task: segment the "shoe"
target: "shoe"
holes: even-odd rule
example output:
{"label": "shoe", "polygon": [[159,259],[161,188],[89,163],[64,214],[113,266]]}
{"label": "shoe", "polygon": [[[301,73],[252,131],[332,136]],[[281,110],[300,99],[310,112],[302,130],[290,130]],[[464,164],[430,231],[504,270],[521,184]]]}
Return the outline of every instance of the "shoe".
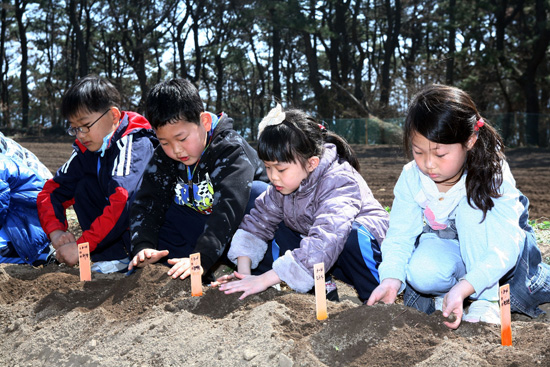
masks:
{"label": "shoe", "polygon": [[435,310],[438,311],[442,311],[444,297],[442,296],[438,296],[434,297],[435,306]]}
{"label": "shoe", "polygon": [[497,301],[492,302],[485,300],[477,300],[472,302],[468,309],[468,312],[463,315],[463,321],[474,323],[477,322],[483,322],[493,324],[501,324],[500,315],[500,311],[499,306]]}
{"label": "shoe", "polygon": [[330,301],[337,302],[339,302],[339,297],[336,283],[334,281],[330,280],[326,281],[325,285],[326,293],[326,299]]}
{"label": "shoe", "polygon": [[99,273],[107,274],[119,272],[126,272],[129,264],[130,259],[123,259],[119,260],[102,261],[94,262],[91,266],[91,271]]}

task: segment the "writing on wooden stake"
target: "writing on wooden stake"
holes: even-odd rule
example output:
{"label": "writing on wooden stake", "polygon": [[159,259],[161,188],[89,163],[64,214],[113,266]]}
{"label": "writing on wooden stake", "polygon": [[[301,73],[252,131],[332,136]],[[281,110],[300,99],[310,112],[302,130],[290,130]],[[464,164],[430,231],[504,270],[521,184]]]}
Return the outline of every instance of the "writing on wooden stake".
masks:
{"label": "writing on wooden stake", "polygon": [[91,281],[91,270],[89,244],[88,242],[79,244],[78,245],[79,264],[80,272],[80,281]]}
{"label": "writing on wooden stake", "polygon": [[512,344],[511,316],[510,301],[510,290],[509,283],[505,285],[500,287],[500,306],[501,328],[501,344],[504,346],[511,346]]}
{"label": "writing on wooden stake", "polygon": [[191,271],[191,292],[192,296],[202,296],[202,281],[201,270],[200,253],[195,253],[190,255]]}
{"label": "writing on wooden stake", "polygon": [[326,302],[325,277],[324,263],[319,263],[314,265],[315,288],[316,306],[317,320],[324,320],[328,318]]}

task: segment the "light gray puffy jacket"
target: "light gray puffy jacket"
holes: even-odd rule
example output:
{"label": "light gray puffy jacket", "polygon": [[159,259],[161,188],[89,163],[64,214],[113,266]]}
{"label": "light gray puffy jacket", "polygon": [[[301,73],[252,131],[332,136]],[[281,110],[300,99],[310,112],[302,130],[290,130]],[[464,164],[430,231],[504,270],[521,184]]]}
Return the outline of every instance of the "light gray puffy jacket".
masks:
{"label": "light gray puffy jacket", "polygon": [[324,154],[318,167],[304,180],[296,191],[288,195],[283,195],[271,186],[255,200],[255,207],[244,219],[232,240],[228,256],[235,264],[239,256],[248,256],[251,260],[253,268],[257,267],[267,249],[267,242],[272,239],[279,223],[284,220],[287,227],[303,235],[299,248],[287,252],[273,263],[273,268],[281,280],[285,282],[293,289],[299,292],[308,292],[314,286],[313,268],[315,264],[323,262],[326,270],[330,269],[335,263],[342,250],[355,221],[367,228],[375,237],[380,245],[383,241],[389,222],[389,215],[375,198],[364,179],[348,162],[339,159],[334,144],[326,144]]}

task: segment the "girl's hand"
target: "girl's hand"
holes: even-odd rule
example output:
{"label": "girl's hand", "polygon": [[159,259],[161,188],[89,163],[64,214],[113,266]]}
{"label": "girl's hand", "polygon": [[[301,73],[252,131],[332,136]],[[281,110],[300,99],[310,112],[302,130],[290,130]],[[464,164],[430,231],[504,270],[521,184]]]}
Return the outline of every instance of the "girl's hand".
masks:
{"label": "girl's hand", "polygon": [[280,279],[274,271],[271,270],[259,276],[247,275],[234,272],[234,276],[239,280],[234,280],[220,286],[220,291],[224,291],[225,294],[229,294],[239,292],[244,292],[239,298],[241,300],[250,295],[264,291],[272,285],[280,283]]}
{"label": "girl's hand", "polygon": [[232,274],[227,274],[220,277],[216,279],[216,281],[211,283],[211,286],[215,287],[229,282],[235,279],[237,279],[239,278],[236,278],[235,273],[230,273]]}
{"label": "girl's hand", "polygon": [[[174,266],[166,273],[174,279],[178,278],[183,279],[187,278],[191,273],[191,263],[190,258],[176,258],[172,259],[167,259],[169,264]],[[201,276],[204,272],[204,271],[201,265],[200,271]]]}
{"label": "girl's hand", "polygon": [[73,234],[69,232],[67,232],[60,230],[56,230],[52,232],[51,232],[49,236],[53,247],[57,250],[57,249],[66,244],[72,243],[76,243],[76,240]]}
{"label": "girl's hand", "polygon": [[129,264],[128,269],[129,271],[136,267],[144,267],[149,264],[158,262],[162,258],[168,255],[169,251],[167,250],[163,250],[161,251],[153,249],[145,249],[138,252]]}
{"label": "girl's hand", "polygon": [[447,321],[443,323],[448,327],[452,329],[457,329],[461,322],[463,314],[463,303],[465,299],[475,292],[474,288],[473,288],[469,282],[465,280],[462,280],[454,286],[451,289],[445,296],[443,302],[443,316],[447,318],[453,314],[457,319],[452,322]]}
{"label": "girl's hand", "polygon": [[369,298],[366,305],[370,306],[382,301],[383,303],[388,304],[394,303],[402,283],[400,280],[392,278],[387,278],[382,281],[380,285],[374,289]]}

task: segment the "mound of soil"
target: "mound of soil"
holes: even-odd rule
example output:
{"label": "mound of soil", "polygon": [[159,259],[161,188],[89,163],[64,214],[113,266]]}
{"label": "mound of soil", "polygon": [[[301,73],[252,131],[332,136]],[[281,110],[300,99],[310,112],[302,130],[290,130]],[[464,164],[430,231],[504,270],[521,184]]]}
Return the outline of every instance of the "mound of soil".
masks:
{"label": "mound of soil", "polygon": [[[430,316],[399,304],[368,307],[347,300],[338,303],[328,302],[329,319],[322,321],[316,320],[315,299],[312,295],[272,289],[242,300],[210,287],[204,287],[202,297],[191,297],[189,280],[173,280],[166,274],[167,268],[161,265],[151,265],[128,276],[121,274],[94,274],[91,282],[80,282],[78,270],[52,264],[40,269],[18,265],[0,265],[0,274],[0,361],[7,366],[55,365],[60,366],[354,366],[453,366],[457,365],[492,366],[550,365],[550,354],[545,336],[550,332],[549,318],[545,316],[533,320],[513,318],[513,347],[500,346],[500,326],[463,323],[456,332],[445,328],[440,311]],[[345,294],[354,291],[339,282],[340,292]]]}
{"label": "mound of soil", "polygon": [[[550,333],[550,319],[545,315],[534,320],[514,314],[512,326],[513,347],[500,346],[500,327],[483,323],[473,324],[463,323],[456,332],[445,328],[440,311],[429,316],[399,304],[368,307],[360,305],[353,289],[338,281],[341,303],[328,302],[329,319],[321,321],[316,320],[314,295],[271,289],[240,301],[238,295],[225,295],[217,289],[204,287],[202,297],[191,297],[189,280],[174,280],[166,274],[167,268],[161,265],[151,265],[132,274],[93,274],[92,282],[80,282],[78,270],[52,264],[42,268],[3,264],[0,270],[0,364],[7,366],[53,365],[58,366],[296,366],[499,366],[550,365],[550,350],[547,338]],[[550,150],[525,148],[507,151],[509,162],[519,187],[531,200],[531,218],[548,217],[550,212],[550,194],[547,187],[550,180]],[[368,147],[355,146],[362,168],[362,172],[377,199],[385,206],[391,206],[394,185],[405,161],[398,147],[386,146]],[[54,172],[71,154],[70,142],[21,141]],[[542,247],[544,257],[549,256],[550,245]],[[550,303],[541,308],[550,312]]]}

